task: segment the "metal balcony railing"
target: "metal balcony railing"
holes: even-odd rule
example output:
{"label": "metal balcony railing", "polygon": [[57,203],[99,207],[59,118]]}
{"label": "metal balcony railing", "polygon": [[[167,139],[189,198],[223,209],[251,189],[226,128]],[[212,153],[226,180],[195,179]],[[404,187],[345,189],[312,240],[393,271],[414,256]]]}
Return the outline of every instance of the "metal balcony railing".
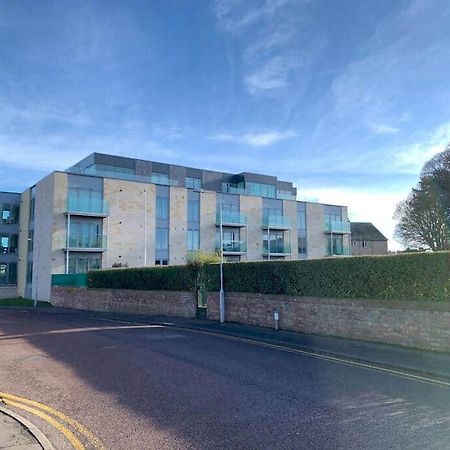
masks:
{"label": "metal balcony railing", "polygon": [[94,250],[94,249],[105,250],[107,247],[107,236],[103,235],[93,236],[75,236],[77,235],[64,238],[64,246],[65,248],[81,250],[83,249]]}
{"label": "metal balcony railing", "polygon": [[266,229],[267,227],[274,228],[280,228],[282,229],[291,227],[291,222],[289,217],[282,216],[278,215],[268,215],[270,216],[265,216],[263,219],[263,225]]}
{"label": "metal balcony railing", "polygon": [[[290,244],[271,242],[270,247],[270,255],[287,255],[291,254],[291,246]],[[268,255],[269,253],[269,247],[267,242],[266,240],[263,244],[263,255]]]}
{"label": "metal balcony railing", "polygon": [[69,194],[67,202],[67,212],[73,214],[78,214],[82,213],[99,215],[101,216],[105,216],[109,215],[109,202],[101,199],[94,199],[87,196],[82,196],[78,195],[76,196]]}
{"label": "metal balcony railing", "polygon": [[[241,225],[246,225],[247,223],[247,219],[246,215],[239,213],[232,213],[223,211],[222,214],[222,225],[234,225],[236,226]],[[221,216],[220,211],[217,211],[216,218],[216,224],[220,226]]]}
{"label": "metal balcony railing", "polygon": [[[247,250],[247,246],[245,241],[236,241],[224,240],[222,243],[224,253],[245,253]],[[216,249],[220,251],[220,242],[216,242]]]}
{"label": "metal balcony railing", "polygon": [[346,234],[350,234],[351,230],[350,229],[350,222],[338,221],[325,221],[324,224],[325,229],[325,233]]}

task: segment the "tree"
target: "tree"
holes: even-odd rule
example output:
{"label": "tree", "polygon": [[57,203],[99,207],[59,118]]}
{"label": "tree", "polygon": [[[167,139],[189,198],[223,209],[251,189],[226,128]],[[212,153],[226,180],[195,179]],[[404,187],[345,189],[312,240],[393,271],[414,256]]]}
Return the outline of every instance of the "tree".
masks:
{"label": "tree", "polygon": [[420,180],[416,188],[413,188],[407,199],[398,205],[394,217],[398,222],[396,229],[396,235],[406,244],[417,248],[425,245],[434,251],[450,249],[450,146],[447,146],[446,150],[436,155],[423,166]]}

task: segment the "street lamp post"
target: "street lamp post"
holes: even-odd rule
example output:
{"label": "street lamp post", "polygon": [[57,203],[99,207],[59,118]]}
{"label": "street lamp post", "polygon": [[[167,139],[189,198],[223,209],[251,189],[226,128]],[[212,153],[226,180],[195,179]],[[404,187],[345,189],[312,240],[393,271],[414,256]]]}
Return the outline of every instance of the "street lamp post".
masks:
{"label": "street lamp post", "polygon": [[220,245],[221,253],[220,251],[221,256],[220,261],[220,286],[219,301],[220,323],[224,323],[225,319],[225,301],[224,297],[223,276],[223,209],[221,199],[219,199],[220,203],[219,202],[220,212]]}

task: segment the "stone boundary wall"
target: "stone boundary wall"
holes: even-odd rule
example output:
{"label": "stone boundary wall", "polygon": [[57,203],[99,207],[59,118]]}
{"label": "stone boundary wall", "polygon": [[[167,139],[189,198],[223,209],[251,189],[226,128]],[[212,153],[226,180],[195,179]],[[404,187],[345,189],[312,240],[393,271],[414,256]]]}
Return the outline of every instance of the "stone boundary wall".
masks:
{"label": "stone boundary wall", "polygon": [[172,316],[191,318],[195,317],[196,313],[196,306],[197,302],[195,293],[175,291],[152,291],[109,289],[92,289],[72,287],[52,287],[50,301],[53,306],[101,312],[114,312],[121,313]]}
{"label": "stone boundary wall", "polygon": [[0,286],[0,299],[16,298],[18,297],[18,293],[17,286]]}
{"label": "stone boundary wall", "polygon": [[[377,300],[349,299],[331,299],[304,297],[293,297],[281,295],[269,295],[225,292],[225,315],[226,321],[266,327],[274,327],[273,313],[275,309],[279,314],[279,325],[281,329],[300,332],[387,343],[431,350],[450,351],[450,304],[433,302],[397,302]],[[219,293],[209,293],[208,298],[208,319],[219,320]]]}

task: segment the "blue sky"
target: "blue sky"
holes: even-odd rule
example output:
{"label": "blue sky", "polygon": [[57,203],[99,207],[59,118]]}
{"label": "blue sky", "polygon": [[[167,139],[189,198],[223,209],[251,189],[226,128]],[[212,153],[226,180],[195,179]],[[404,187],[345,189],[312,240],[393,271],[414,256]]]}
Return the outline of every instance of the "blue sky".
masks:
{"label": "blue sky", "polygon": [[232,172],[249,171],[272,174],[296,184],[300,198],[349,205],[351,220],[372,221],[391,239],[394,207],[417,181],[421,165],[450,141],[450,3],[446,0],[368,0],[364,1],[292,0],[194,0],[108,0],[70,1],[0,0],[0,190],[23,190],[54,169],[64,169],[94,151],[131,156]]}

